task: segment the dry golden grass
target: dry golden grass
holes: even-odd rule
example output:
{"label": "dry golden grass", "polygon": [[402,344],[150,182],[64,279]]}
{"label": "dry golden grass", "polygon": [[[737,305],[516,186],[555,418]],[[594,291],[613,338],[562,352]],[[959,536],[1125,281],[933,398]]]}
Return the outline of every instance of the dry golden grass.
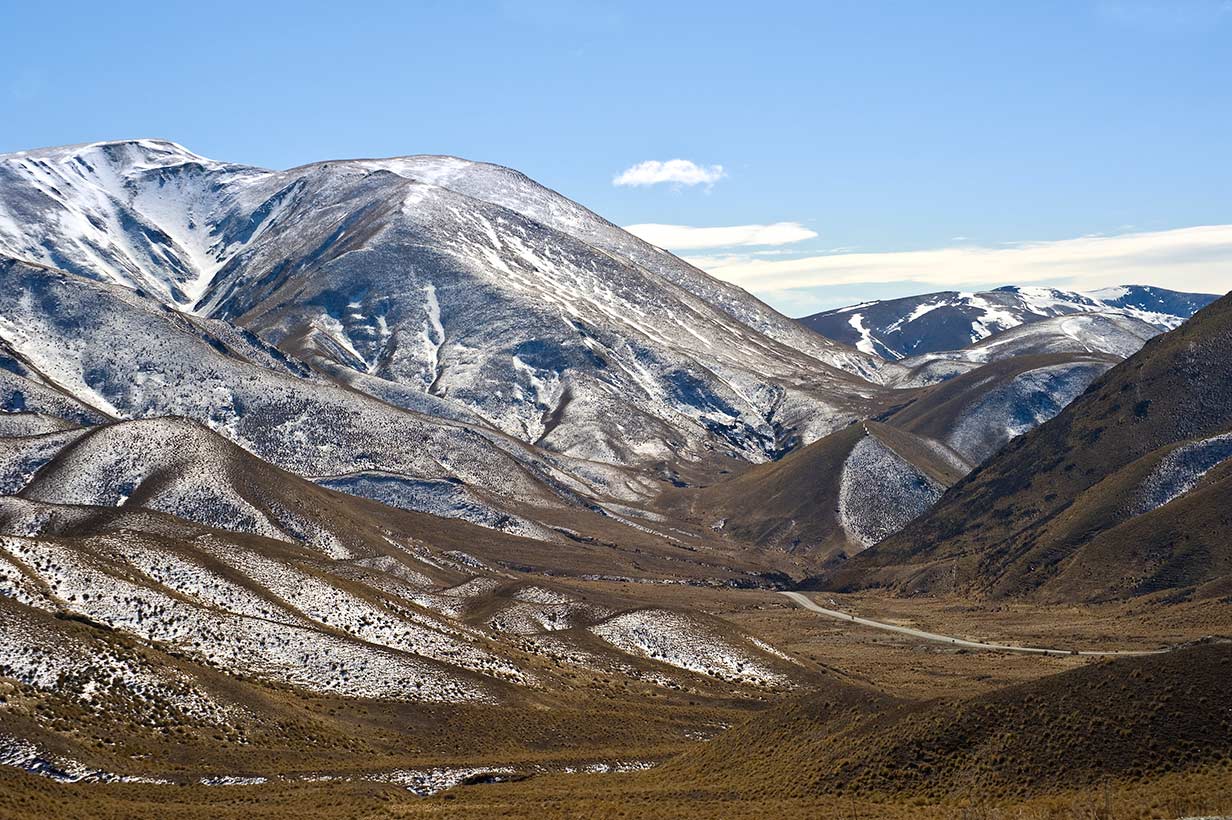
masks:
{"label": "dry golden grass", "polygon": [[189,787],[176,788],[123,785],[60,785],[25,774],[0,771],[0,820],[166,820],[245,820],[258,817],[278,820],[416,820],[420,818],[507,818],[511,820],[547,820],[551,818],[729,818],[736,820],[772,817],[826,818],[830,820],[1172,820],[1183,817],[1232,815],[1232,778],[1227,769],[1210,769],[1167,775],[1144,783],[1112,783],[1105,787],[1068,791],[1017,800],[931,802],[858,799],[840,796],[786,799],[753,793],[737,794],[718,786],[703,790],[684,789],[641,775],[561,775],[512,783],[461,787],[430,798],[417,798],[396,787],[366,783],[331,783],[222,788]]}
{"label": "dry golden grass", "polygon": [[[539,774],[521,782],[460,787],[434,798],[418,799],[402,788],[359,780],[235,787],[62,784],[0,768],[0,818],[453,817],[756,817],[789,812],[808,817],[968,817],[974,820],[1173,817],[1232,809],[1229,771],[1218,760],[1188,753],[1174,767],[1135,771],[1101,786],[1034,783],[1020,792],[1002,790],[982,805],[961,787],[918,788],[909,781],[871,780],[860,794],[834,793],[833,784],[801,793],[766,775],[759,750],[737,749],[751,761],[736,768],[750,777],[734,777],[704,759],[724,741],[697,742],[727,725],[769,725],[791,707],[755,698],[732,699],[730,688],[715,685],[692,692],[667,690],[603,675],[571,675],[556,669],[551,691],[526,694],[503,706],[425,706],[315,697],[219,675],[211,680],[262,716],[245,727],[246,743],[187,726],[167,734],[126,730],[122,715],[100,717],[8,687],[3,728],[42,738],[51,750],[88,752],[85,763],[114,771],[192,776],[224,772],[296,775],[320,770],[351,778],[379,770],[455,765],[511,765],[525,772],[603,760],[680,760],[645,773],[598,775]],[[768,591],[563,581],[595,598],[623,604],[665,606],[715,614],[799,659],[801,688],[795,695],[837,699],[856,696],[897,703],[915,731],[946,723],[928,719],[922,701],[986,696],[1069,670],[1101,667],[1090,659],[959,651],[819,617]],[[865,594],[838,601],[864,615],[950,634],[1024,643],[1132,647],[1184,641],[1228,630],[1229,608],[1200,604],[1150,608],[1142,603],[1083,607],[979,605],[953,600],[894,599]],[[802,762],[775,764],[790,774],[826,783],[825,767],[841,763],[810,751]],[[1044,752],[1067,766],[1064,736],[1057,733]],[[867,749],[873,753],[899,730],[885,727]],[[825,741],[825,723],[800,730]],[[1219,697],[1220,687],[1212,684],[1200,696]],[[1114,686],[1100,695],[1115,702]]]}

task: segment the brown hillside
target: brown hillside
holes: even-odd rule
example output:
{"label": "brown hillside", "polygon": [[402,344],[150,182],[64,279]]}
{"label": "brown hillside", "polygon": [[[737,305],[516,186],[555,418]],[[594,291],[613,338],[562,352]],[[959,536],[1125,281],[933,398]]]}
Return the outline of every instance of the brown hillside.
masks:
{"label": "brown hillside", "polygon": [[1216,696],[1232,672],[1232,642],[1197,646],[1166,654],[1102,662],[963,701],[939,700],[924,704],[870,694],[862,697],[815,696],[754,720],[667,764],[658,775],[678,783],[725,783],[781,798],[831,794],[917,796],[930,799],[1002,796],[1018,797],[1098,785],[1110,781],[1150,779],[1168,773],[1227,762],[1232,754],[1232,719],[1222,698]]}
{"label": "brown hillside", "polygon": [[1212,493],[1205,505],[1183,496],[1145,515],[1136,515],[1128,497],[1141,490],[1133,481],[1141,478],[1179,443],[1203,440],[1232,428],[1232,297],[1221,298],[1174,332],[1152,339],[1141,352],[1109,371],[1055,419],[1016,440],[955,486],[925,515],[817,582],[836,589],[886,585],[908,592],[976,591],[998,596],[1034,593],[1045,597],[1083,599],[1152,592],[1216,581],[1229,572],[1230,528],[1219,469],[1211,471],[1195,491]]}

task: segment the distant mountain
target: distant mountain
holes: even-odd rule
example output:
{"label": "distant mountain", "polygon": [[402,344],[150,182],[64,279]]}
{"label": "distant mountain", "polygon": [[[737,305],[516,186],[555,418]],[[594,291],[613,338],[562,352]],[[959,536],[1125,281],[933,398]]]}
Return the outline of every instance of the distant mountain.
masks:
{"label": "distant mountain", "polygon": [[1162,331],[1175,328],[1197,310],[1215,300],[1217,295],[1184,293],[1148,286],[1129,285],[1085,293],[1071,292],[1048,288],[1008,286],[980,293],[949,291],[882,301],[875,301],[818,313],[799,320],[803,325],[826,337],[891,360],[962,348],[1012,328],[1060,316],[1092,312],[1120,314],[1145,322]]}
{"label": "distant mountain", "polygon": [[998,333],[960,349],[921,354],[902,359],[897,363],[907,370],[894,377],[893,385],[901,387],[912,387],[933,384],[976,369],[989,362],[1008,361],[1018,357],[1050,354],[1089,355],[1108,355],[1121,360],[1135,353],[1148,340],[1162,332],[1157,326],[1131,316],[1108,313],[1079,313],[1065,315],[1024,324]]}
{"label": "distant mountain", "polygon": [[1232,593],[1232,368],[1232,294],[1209,305],[1176,330],[1151,340],[1141,351],[1106,373],[1052,420],[1007,445],[954,487],[927,514],[820,579],[827,589],[890,585],[909,592],[972,592],[997,596],[1027,595],[1066,600],[1130,597],[1165,591],[1217,595]]}

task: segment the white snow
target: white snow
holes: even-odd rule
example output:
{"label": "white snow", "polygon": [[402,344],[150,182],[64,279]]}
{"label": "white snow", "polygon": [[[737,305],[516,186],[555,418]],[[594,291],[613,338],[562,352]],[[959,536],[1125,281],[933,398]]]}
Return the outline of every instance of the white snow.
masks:
{"label": "white snow", "polygon": [[1141,483],[1131,507],[1132,514],[1140,515],[1162,506],[1187,493],[1195,487],[1208,472],[1232,457],[1232,433],[1226,433],[1201,440],[1182,444],[1163,457],[1155,468]]}
{"label": "white snow", "polygon": [[667,610],[637,610],[615,616],[591,628],[592,633],[624,651],[685,670],[755,686],[780,687],[788,683],[787,678],[755,658],[752,652],[742,649],[712,628],[695,619]]}
{"label": "white snow", "polygon": [[866,353],[875,355],[876,351],[870,330],[864,325],[863,320],[864,317],[862,313],[854,313],[849,320],[849,325],[858,333],[860,337],[856,344],[856,348]]}
{"label": "white snow", "polygon": [[867,547],[898,531],[929,508],[943,493],[945,488],[922,472],[866,431],[866,435],[858,441],[845,461],[841,472],[838,505],[838,519],[849,539],[862,547]]}

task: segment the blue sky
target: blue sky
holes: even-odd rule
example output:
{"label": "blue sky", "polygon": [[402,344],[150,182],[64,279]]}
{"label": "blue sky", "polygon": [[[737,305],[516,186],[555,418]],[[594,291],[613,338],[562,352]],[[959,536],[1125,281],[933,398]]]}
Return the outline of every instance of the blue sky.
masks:
{"label": "blue sky", "polygon": [[[133,4],[6,4],[6,78],[0,80],[0,151],[113,138],[161,135],[215,158],[279,168],[326,158],[446,152],[516,167],[621,225],[670,226],[638,230],[794,315],[872,297],[1017,282],[1086,287],[1128,281],[1225,291],[1232,287],[1232,0],[1085,0],[1016,2],[604,3],[587,0],[473,0],[469,2]],[[614,180],[639,164],[672,160],[693,164],[635,170],[625,180],[663,183],[615,185]]]}

